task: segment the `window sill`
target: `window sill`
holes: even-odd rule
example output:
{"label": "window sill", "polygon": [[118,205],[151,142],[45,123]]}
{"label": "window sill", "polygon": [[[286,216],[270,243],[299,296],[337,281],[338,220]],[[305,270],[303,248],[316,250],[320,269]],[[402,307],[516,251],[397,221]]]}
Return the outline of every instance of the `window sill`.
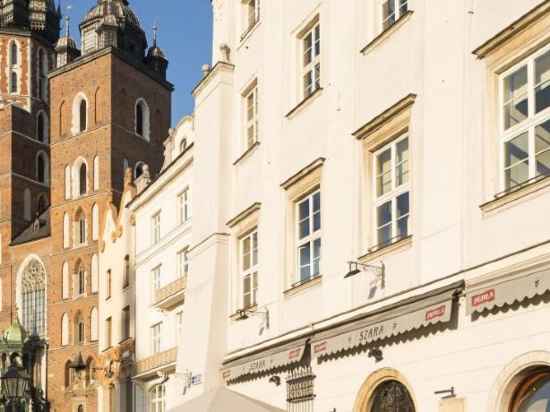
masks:
{"label": "window sill", "polygon": [[293,296],[302,292],[310,288],[320,285],[322,281],[322,275],[318,275],[313,277],[306,281],[297,283],[293,285],[288,289],[283,292],[284,295],[288,297]]}
{"label": "window sill", "polygon": [[489,214],[499,209],[503,209],[515,206],[519,202],[526,198],[531,198],[548,192],[550,187],[550,176],[546,176],[532,182],[524,185],[510,191],[499,196],[495,196],[495,199],[480,205],[480,208],[484,215]]}
{"label": "window sill", "polygon": [[247,158],[257,149],[261,142],[257,141],[251,146],[243,153],[233,162],[233,166],[235,166],[239,164],[242,161]]}
{"label": "window sill", "polygon": [[369,252],[358,259],[359,263],[366,264],[379,259],[384,256],[405,250],[412,246],[412,235],[399,239],[386,245],[380,247],[375,250]]}
{"label": "window sill", "polygon": [[254,23],[254,24],[249,27],[241,34],[240,39],[240,43],[238,47],[238,49],[240,49],[244,43],[248,40],[261,24],[261,18]]}
{"label": "window sill", "polygon": [[402,26],[408,21],[414,12],[410,10],[403,15],[393,24],[389,27],[379,34],[371,41],[360,51],[361,54],[366,55],[380,44],[382,43],[394,33]]}
{"label": "window sill", "polygon": [[302,110],[306,107],[322,93],[323,89],[322,87],[317,88],[312,94],[305,98],[300,102],[285,115],[286,118],[291,118],[297,113]]}
{"label": "window sill", "polygon": [[234,313],[229,316],[231,320],[236,321],[244,320],[248,318],[243,318],[242,315],[244,313],[252,313],[256,312],[258,307],[257,304],[244,308],[237,309]]}

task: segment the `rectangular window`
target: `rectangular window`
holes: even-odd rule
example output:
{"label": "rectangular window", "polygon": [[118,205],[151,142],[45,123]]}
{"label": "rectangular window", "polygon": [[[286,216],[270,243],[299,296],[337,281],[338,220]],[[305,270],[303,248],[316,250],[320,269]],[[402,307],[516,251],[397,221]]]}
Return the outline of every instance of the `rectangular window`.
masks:
{"label": "rectangular window", "polygon": [[112,318],[110,317],[109,316],[106,320],[105,326],[106,328],[106,343],[107,347],[112,347]]}
{"label": "rectangular window", "polygon": [[162,322],[159,322],[151,327],[151,344],[152,354],[156,354],[160,352],[161,352],[161,340],[162,326]]}
{"label": "rectangular window", "polygon": [[245,148],[248,149],[256,143],[258,139],[258,104],[257,87],[258,86],[254,85],[251,90],[246,93],[243,97],[244,101],[245,121]]}
{"label": "rectangular window", "polygon": [[242,0],[243,14],[243,19],[245,23],[245,27],[243,31],[243,35],[241,37],[242,40],[248,33],[256,24],[259,20],[260,16],[260,0]]}
{"label": "rectangular window", "polygon": [[240,251],[241,273],[242,301],[243,308],[248,308],[257,304],[258,276],[258,234],[257,230],[253,230],[252,232],[240,239]]}
{"label": "rectangular window", "polygon": [[321,192],[317,190],[300,201],[296,205],[296,213],[297,219],[296,223],[297,243],[298,277],[298,282],[301,283],[320,275],[321,249]]}
{"label": "rectangular window", "polygon": [[85,292],[85,273],[83,269],[79,269],[77,276],[78,276],[78,289],[79,295],[83,295]]}
{"label": "rectangular window", "polygon": [[186,188],[183,192],[178,195],[178,224],[182,224],[188,221],[191,217],[191,196],[190,189]]}
{"label": "rectangular window", "polygon": [[501,98],[500,102],[501,112],[501,169],[502,189],[507,191],[539,178],[550,175],[550,49],[548,48],[531,56],[504,74],[500,79]]}
{"label": "rectangular window", "polygon": [[183,336],[183,311],[180,311],[176,313],[176,326],[177,338],[180,343]]}
{"label": "rectangular window", "polygon": [[123,288],[127,288],[129,286],[130,282],[130,259],[129,255],[126,255],[124,259],[123,279]]}
{"label": "rectangular window", "polygon": [[160,226],[161,222],[161,216],[160,211],[158,212],[152,216],[151,221],[151,235],[152,243],[153,245],[157,244],[160,240],[161,236]]}
{"label": "rectangular window", "polygon": [[408,0],[383,0],[381,5],[382,9],[382,32],[390,27],[401,17],[408,12]]}
{"label": "rectangular window", "polygon": [[130,314],[130,308],[131,307],[127,306],[122,310],[122,340],[127,340],[130,336],[130,325],[131,321]]}
{"label": "rectangular window", "polygon": [[388,245],[409,235],[410,200],[409,189],[409,142],[408,137],[401,137],[382,148],[374,154],[375,159],[374,166],[374,177],[376,221],[376,237],[377,247]]}
{"label": "rectangular window", "polygon": [[321,38],[320,23],[316,23],[310,30],[305,33],[302,39],[303,67],[303,92],[304,98],[306,98],[313,94],[316,90],[320,88],[321,72]]}
{"label": "rectangular window", "polygon": [[159,265],[152,270],[152,279],[153,289],[155,290],[160,289],[161,285],[161,265]]}
{"label": "rectangular window", "polygon": [[189,272],[189,265],[188,250],[187,248],[177,253],[178,274],[177,272],[179,278],[182,278],[188,276]]}
{"label": "rectangular window", "polygon": [[106,299],[110,299],[111,298],[112,288],[112,273],[110,269],[106,271]]}

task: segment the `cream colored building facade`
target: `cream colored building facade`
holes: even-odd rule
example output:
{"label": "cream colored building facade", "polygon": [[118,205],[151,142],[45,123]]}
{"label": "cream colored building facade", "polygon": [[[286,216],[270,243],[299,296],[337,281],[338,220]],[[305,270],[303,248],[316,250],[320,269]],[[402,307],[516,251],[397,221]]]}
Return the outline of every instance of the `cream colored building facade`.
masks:
{"label": "cream colored building facade", "polygon": [[233,399],[236,405],[251,398],[276,410],[301,411],[540,411],[548,408],[550,365],[548,285],[550,281],[550,230],[545,223],[549,208],[550,137],[550,1],[504,2],[499,0],[437,1],[289,0],[274,2],[213,0],[213,65],[195,89],[194,214],[190,253],[194,273],[187,282],[183,337],[177,363],[180,391],[174,411],[209,410],[205,405],[213,399]]}

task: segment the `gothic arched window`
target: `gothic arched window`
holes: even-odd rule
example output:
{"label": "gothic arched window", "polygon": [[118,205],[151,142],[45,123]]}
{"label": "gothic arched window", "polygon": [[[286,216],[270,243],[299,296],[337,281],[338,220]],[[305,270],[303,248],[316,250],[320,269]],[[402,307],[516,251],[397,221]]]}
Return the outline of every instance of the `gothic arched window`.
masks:
{"label": "gothic arched window", "polygon": [[[74,292],[75,296],[83,295],[85,292],[85,270],[83,265],[80,261],[76,266],[74,284]],[[75,322],[76,324],[76,319]]]}
{"label": "gothic arched window", "polygon": [[48,183],[48,161],[47,156],[45,153],[41,152],[37,155],[36,164],[36,177],[39,182],[44,184]]}
{"label": "gothic arched window", "polygon": [[40,49],[38,55],[38,68],[39,72],[38,79],[38,91],[39,99],[44,100],[46,99],[48,82],[47,83],[48,69],[48,59],[46,53],[44,49]]}
{"label": "gothic arched window", "polygon": [[79,168],[79,195],[85,195],[87,192],[87,167],[85,163],[82,163]]}
{"label": "gothic arched window", "polygon": [[136,134],[148,140],[150,139],[150,111],[148,106],[145,100],[141,98],[136,102],[135,109],[135,130]]}
{"label": "gothic arched window", "polygon": [[392,380],[388,380],[379,385],[375,390],[369,412],[415,412],[413,401],[406,387],[398,381]]}
{"label": "gothic arched window", "polygon": [[74,244],[80,246],[86,244],[87,240],[87,226],[86,217],[82,209],[79,209],[75,216],[75,228],[74,237],[75,235]]}
{"label": "gothic arched window", "polygon": [[164,412],[166,409],[165,405],[166,403],[166,390],[164,384],[158,384],[151,389],[149,393],[149,411],[154,412]]}
{"label": "gothic arched window", "polygon": [[85,99],[80,100],[79,111],[79,130],[81,133],[87,130],[87,103]]}
{"label": "gothic arched window", "polygon": [[14,66],[17,65],[18,65],[18,46],[16,42],[14,40],[11,44],[10,49],[10,65]]}
{"label": "gothic arched window", "polygon": [[18,89],[18,75],[16,71],[12,71],[10,77],[10,93],[14,94],[17,93]]}
{"label": "gothic arched window", "polygon": [[36,132],[37,140],[41,142],[47,142],[48,138],[48,124],[46,116],[43,111],[38,114],[37,121],[37,130]]}
{"label": "gothic arched window", "polygon": [[24,270],[22,277],[22,313],[23,325],[30,334],[36,336],[43,336],[45,331],[45,296],[46,274],[43,266],[37,259],[32,259]]}
{"label": "gothic arched window", "polygon": [[9,63],[10,67],[10,73],[9,80],[10,78],[10,83],[9,87],[10,93],[14,94],[18,92],[18,72],[19,56],[19,52],[17,42],[13,41],[10,46],[10,53],[9,55],[10,59]]}

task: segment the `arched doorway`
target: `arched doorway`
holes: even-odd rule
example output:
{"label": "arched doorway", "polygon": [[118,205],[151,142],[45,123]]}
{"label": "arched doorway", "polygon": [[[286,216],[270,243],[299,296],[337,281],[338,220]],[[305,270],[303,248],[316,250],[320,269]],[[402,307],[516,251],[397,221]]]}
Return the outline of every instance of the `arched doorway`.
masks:
{"label": "arched doorway", "polygon": [[550,367],[531,368],[515,389],[508,412],[544,412],[550,409]]}
{"label": "arched doorway", "polygon": [[415,412],[414,404],[410,395],[406,387],[401,383],[395,380],[387,380],[380,384],[374,391],[370,407],[367,412]]}

